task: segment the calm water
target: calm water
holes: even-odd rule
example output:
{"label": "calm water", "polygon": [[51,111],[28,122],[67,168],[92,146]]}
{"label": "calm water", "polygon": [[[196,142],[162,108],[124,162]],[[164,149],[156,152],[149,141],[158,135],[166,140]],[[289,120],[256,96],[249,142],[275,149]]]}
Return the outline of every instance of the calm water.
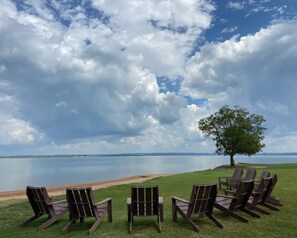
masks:
{"label": "calm water", "polygon": [[[66,158],[62,157],[46,158],[0,158],[0,191],[9,191],[23,189],[28,185],[37,186],[54,186],[66,184],[71,184],[88,182],[109,180],[119,178],[135,175],[167,173],[176,173],[196,171],[201,170],[212,169],[218,166],[229,163],[229,157],[197,155],[193,156],[116,156],[80,157]],[[253,157],[237,156],[236,162],[273,164],[278,163],[297,163],[297,156],[251,156]]]}

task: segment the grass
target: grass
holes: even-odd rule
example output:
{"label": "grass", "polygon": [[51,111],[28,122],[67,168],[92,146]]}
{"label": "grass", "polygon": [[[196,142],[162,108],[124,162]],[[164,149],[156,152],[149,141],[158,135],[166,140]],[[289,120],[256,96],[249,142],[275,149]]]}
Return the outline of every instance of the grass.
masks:
{"label": "grass", "polygon": [[[153,179],[142,184],[147,185],[151,185],[155,184],[159,185],[160,195],[164,197],[164,221],[162,224],[162,232],[158,234],[156,219],[155,217],[136,217],[131,236],[128,233],[128,229],[126,203],[126,199],[130,194],[130,185],[121,185],[95,191],[95,195],[97,202],[110,196],[113,200],[113,223],[107,223],[106,217],[91,237],[198,237],[296,237],[297,231],[297,190],[296,186],[297,176],[297,164],[284,164],[280,165],[256,165],[258,176],[264,168],[277,174],[279,180],[273,194],[279,198],[284,205],[279,212],[272,212],[272,215],[261,215],[261,218],[253,218],[239,211],[240,214],[249,220],[248,224],[242,223],[214,208],[214,214],[224,225],[224,229],[217,228],[207,217],[203,218],[194,218],[195,223],[200,227],[199,233],[193,232],[190,228],[179,215],[176,223],[172,223],[171,204],[171,196],[178,196],[189,200],[192,184],[216,183],[219,176],[228,176],[232,174],[232,169],[223,167],[219,169],[194,172]],[[32,216],[32,211],[28,201],[24,200],[12,200],[0,202],[0,237],[23,237],[27,238],[36,237],[40,237],[44,238],[51,237],[69,237],[73,238],[80,237],[88,237],[87,232],[89,228],[94,222],[93,218],[86,219],[84,223],[78,223],[67,235],[62,235],[61,231],[68,221],[67,215],[44,231],[40,232],[36,229],[39,225],[46,221],[46,217],[39,219],[26,228],[21,228],[19,225],[25,220]],[[54,199],[65,199],[62,195]]]}

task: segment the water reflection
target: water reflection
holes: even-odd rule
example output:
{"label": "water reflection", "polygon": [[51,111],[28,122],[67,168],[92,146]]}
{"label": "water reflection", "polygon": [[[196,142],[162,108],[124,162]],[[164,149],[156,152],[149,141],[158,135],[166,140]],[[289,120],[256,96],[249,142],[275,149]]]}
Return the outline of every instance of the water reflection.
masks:
{"label": "water reflection", "polygon": [[[109,180],[128,176],[149,174],[168,173],[178,173],[202,170],[211,169],[220,165],[229,163],[229,158],[220,156],[113,156],[103,157],[63,158],[14,158],[0,159],[0,191],[8,191],[20,189],[24,189],[27,185],[40,186],[55,186],[65,184],[69,184]],[[236,158],[236,162],[253,163],[297,163],[297,156],[256,156],[250,157],[240,156]]]}

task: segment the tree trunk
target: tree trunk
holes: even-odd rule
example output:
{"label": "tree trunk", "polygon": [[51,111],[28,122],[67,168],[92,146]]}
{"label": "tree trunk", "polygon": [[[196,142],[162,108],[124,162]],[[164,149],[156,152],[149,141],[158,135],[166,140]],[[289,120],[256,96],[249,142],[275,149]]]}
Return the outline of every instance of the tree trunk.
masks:
{"label": "tree trunk", "polygon": [[230,163],[231,167],[235,167],[235,164],[234,155],[230,155]]}

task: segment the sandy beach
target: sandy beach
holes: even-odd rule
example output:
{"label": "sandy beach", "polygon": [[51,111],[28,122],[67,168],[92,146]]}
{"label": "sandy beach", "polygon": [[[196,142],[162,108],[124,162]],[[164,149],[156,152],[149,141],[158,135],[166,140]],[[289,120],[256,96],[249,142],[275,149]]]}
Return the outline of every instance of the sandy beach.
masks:
{"label": "sandy beach", "polygon": [[[157,177],[162,177],[172,175],[170,174],[150,174],[146,175],[142,175],[126,177],[118,179],[106,181],[93,182],[77,184],[71,184],[59,186],[49,187],[47,187],[47,190],[50,196],[62,195],[65,194],[65,189],[68,187],[92,187],[93,190],[98,189],[105,188],[113,186],[118,185],[143,182]],[[0,201],[14,199],[22,199],[26,198],[26,193],[25,189],[23,190],[12,191],[4,192],[0,192]]]}

